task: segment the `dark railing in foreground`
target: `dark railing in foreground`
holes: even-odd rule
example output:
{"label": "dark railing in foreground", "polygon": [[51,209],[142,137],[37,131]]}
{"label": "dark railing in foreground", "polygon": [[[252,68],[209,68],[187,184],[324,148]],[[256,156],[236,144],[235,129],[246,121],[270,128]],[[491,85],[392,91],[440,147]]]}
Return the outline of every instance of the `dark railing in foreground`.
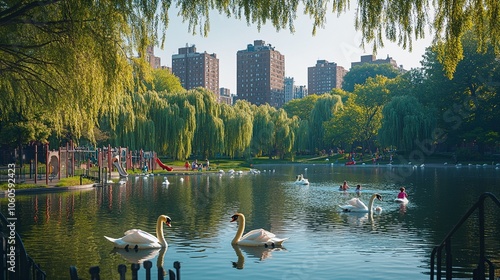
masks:
{"label": "dark railing in foreground", "polygon": [[462,218],[458,223],[447,235],[442,243],[434,248],[431,255],[430,272],[430,279],[442,279],[442,268],[443,248],[445,252],[445,274],[446,279],[452,279],[452,267],[453,269],[451,249],[452,239],[454,234],[476,210],[478,210],[479,230],[479,262],[477,267],[473,272],[473,280],[482,280],[486,279],[485,275],[486,271],[486,264],[488,264],[488,280],[494,280],[495,276],[495,265],[486,257],[485,248],[485,226],[484,203],[485,199],[489,197],[500,209],[500,201],[491,193],[483,193],[478,200]]}
{"label": "dark railing in foreground", "polygon": [[[168,280],[180,280],[180,262],[176,261],[173,264],[175,272],[169,268],[168,273]],[[149,261],[144,261],[143,266],[145,270],[145,280],[152,280],[151,276],[152,262],[148,260]],[[100,280],[100,269],[97,265],[89,269],[90,277],[91,280]],[[133,280],[139,279],[138,276],[140,268],[140,264],[131,264],[130,266]],[[70,266],[70,280],[80,280],[86,278],[79,278],[78,275],[77,270],[75,266]],[[126,275],[127,269],[126,265],[120,264],[118,267],[118,272],[120,275],[120,279],[126,279]],[[164,270],[161,266],[157,268],[158,270],[158,280],[164,280]]]}
{"label": "dark railing in foreground", "polygon": [[11,280],[46,280],[46,273],[34,261],[27,253],[21,238],[15,229],[17,220],[14,216],[8,219],[0,212],[0,226],[1,224],[0,239],[1,244],[0,247],[0,279]]}

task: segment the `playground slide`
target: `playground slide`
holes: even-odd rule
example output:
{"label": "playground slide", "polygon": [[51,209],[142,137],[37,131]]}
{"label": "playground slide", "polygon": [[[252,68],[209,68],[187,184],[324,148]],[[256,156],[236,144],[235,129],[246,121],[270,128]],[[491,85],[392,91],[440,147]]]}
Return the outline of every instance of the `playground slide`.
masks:
{"label": "playground slide", "polygon": [[114,163],[113,161],[113,164],[117,169],[119,173],[119,175],[123,177],[127,177],[128,175],[128,174],[123,168],[116,160]]}
{"label": "playground slide", "polygon": [[171,171],[173,170],[173,168],[168,166],[161,162],[162,161],[158,158],[156,158],[156,161],[160,167],[164,170]]}

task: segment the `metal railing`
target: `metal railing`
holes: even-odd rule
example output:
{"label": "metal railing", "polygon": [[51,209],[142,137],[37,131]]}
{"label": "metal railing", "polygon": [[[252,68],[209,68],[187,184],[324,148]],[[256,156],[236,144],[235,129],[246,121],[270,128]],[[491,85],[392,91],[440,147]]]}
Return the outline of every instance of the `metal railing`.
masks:
{"label": "metal railing", "polygon": [[[180,262],[176,261],[173,264],[175,272],[169,268],[168,273],[168,280],[180,280]],[[144,261],[143,266],[145,270],[145,280],[151,280],[151,271],[153,266],[151,261],[147,260],[148,261]],[[89,269],[90,277],[91,280],[100,280],[100,269],[97,265]],[[140,264],[131,264],[130,266],[133,280],[139,279],[138,276],[140,268]],[[121,280],[125,280],[126,278],[127,266],[121,263],[118,267],[118,271]],[[70,266],[70,280],[81,280],[78,276],[77,270],[75,266]],[[157,279],[160,280],[166,279],[164,277],[164,271],[163,267],[158,267],[158,274]]]}
{"label": "metal railing", "polygon": [[15,229],[16,218],[8,219],[0,212],[0,222],[1,226],[0,237],[1,244],[0,245],[0,279],[11,280],[46,280],[46,273],[41,268],[27,253],[21,238]]}
{"label": "metal railing", "polygon": [[496,196],[488,192],[481,195],[478,200],[461,219],[458,223],[447,235],[442,243],[434,247],[431,255],[430,272],[430,279],[442,279],[442,270],[443,266],[442,262],[443,256],[443,248],[445,255],[445,279],[452,279],[453,275],[452,276],[453,260],[451,251],[452,245],[452,238],[454,234],[467,220],[477,209],[478,211],[479,229],[479,262],[477,267],[473,272],[473,280],[482,280],[486,279],[485,275],[486,271],[486,264],[488,264],[488,280],[494,280],[495,276],[495,265],[486,257],[485,242],[485,215],[484,205],[485,199],[489,197],[500,209],[500,202]]}

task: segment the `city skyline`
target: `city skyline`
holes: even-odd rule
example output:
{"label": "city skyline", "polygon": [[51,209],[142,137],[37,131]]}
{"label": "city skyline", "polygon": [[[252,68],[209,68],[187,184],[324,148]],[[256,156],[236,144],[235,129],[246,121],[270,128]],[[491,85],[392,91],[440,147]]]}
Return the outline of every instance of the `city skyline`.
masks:
{"label": "city skyline", "polygon": [[[246,48],[248,44],[253,44],[254,40],[262,40],[276,48],[279,52],[285,56],[285,77],[294,77],[295,85],[302,86],[308,83],[307,77],[308,67],[314,66],[317,60],[327,60],[343,67],[348,71],[351,67],[351,63],[359,61],[362,55],[371,54],[371,45],[367,45],[365,50],[359,47],[361,40],[360,32],[354,31],[354,12],[348,11],[339,17],[330,13],[327,17],[327,21],[324,27],[318,29],[316,35],[312,36],[312,21],[305,15],[299,15],[295,21],[295,33],[291,33],[287,30],[275,31],[274,27],[267,24],[261,27],[260,33],[255,25],[247,26],[245,20],[228,19],[224,16],[213,12],[210,18],[211,29],[206,38],[199,34],[192,35],[188,30],[188,24],[181,21],[177,14],[177,10],[173,9],[169,12],[170,22],[166,32],[165,49],[155,48],[155,54],[161,58],[161,65],[172,67],[172,56],[182,47],[195,45],[198,52],[215,53],[220,62],[220,70],[219,87],[229,88],[232,94],[236,94],[236,55],[238,51]],[[426,47],[431,44],[432,39],[428,33],[425,39],[413,42],[413,51],[404,50],[395,44],[385,41],[385,48],[379,48],[376,55],[376,59],[384,59],[389,56],[406,69],[419,67]]]}

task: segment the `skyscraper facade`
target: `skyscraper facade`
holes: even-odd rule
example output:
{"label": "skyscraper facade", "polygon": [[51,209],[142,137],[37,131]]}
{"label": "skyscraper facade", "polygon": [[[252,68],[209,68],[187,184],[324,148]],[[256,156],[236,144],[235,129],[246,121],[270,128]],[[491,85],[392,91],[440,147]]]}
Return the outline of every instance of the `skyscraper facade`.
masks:
{"label": "skyscraper facade", "polygon": [[347,72],[344,67],[340,66],[333,62],[329,62],[326,60],[317,60],[316,65],[312,67],[308,67],[308,88],[309,94],[321,94],[329,92],[334,88],[341,88],[344,76]]}
{"label": "skyscraper facade", "polygon": [[219,60],[215,54],[208,54],[207,52],[201,53],[196,52],[196,47],[194,45],[178,49],[178,54],[172,55],[172,73],[179,78],[183,87],[189,90],[198,87],[202,87],[210,90],[217,95],[219,92]]}
{"label": "skyscraper facade", "polygon": [[237,51],[237,93],[238,99],[243,99],[248,101],[253,104],[260,105],[267,103],[274,107],[281,107],[284,103],[284,85],[285,63],[285,57],[278,51],[274,47],[262,40],[255,40],[253,45],[249,43],[246,49]]}

